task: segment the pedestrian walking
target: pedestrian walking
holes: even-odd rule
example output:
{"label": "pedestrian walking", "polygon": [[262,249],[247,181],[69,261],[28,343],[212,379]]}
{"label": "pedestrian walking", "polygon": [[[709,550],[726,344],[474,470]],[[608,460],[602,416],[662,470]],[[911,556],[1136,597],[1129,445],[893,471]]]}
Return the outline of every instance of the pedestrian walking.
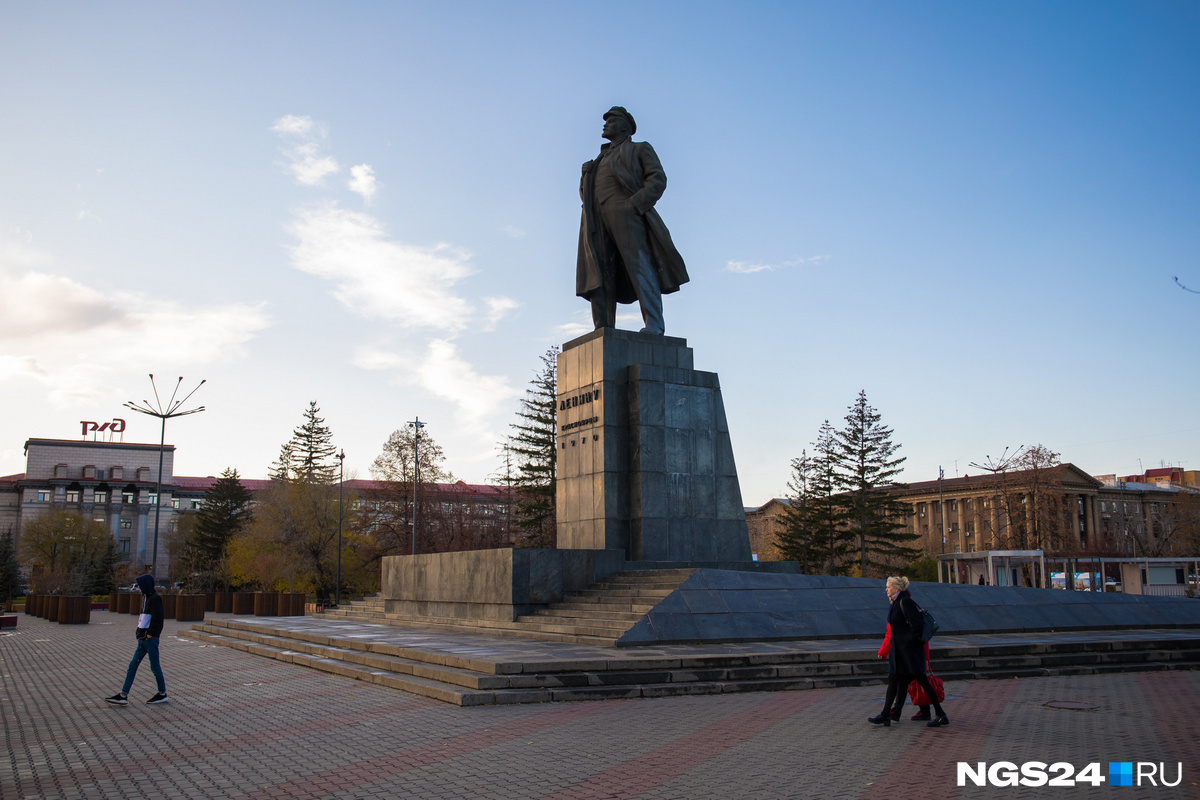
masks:
{"label": "pedestrian walking", "polygon": [[146,704],[156,704],[168,701],[163,673],[160,666],[159,647],[159,640],[163,626],[164,612],[162,598],[156,593],[154,577],[148,573],[137,577],[136,582],[143,594],[143,603],[136,630],[137,648],[128,666],[125,681],[121,692],[111,697],[105,698],[106,702],[116,705],[128,705],[128,693],[132,686],[139,666],[145,657],[149,656],[151,670],[157,683],[157,693],[148,700]]}
{"label": "pedestrian walking", "polygon": [[[911,683],[908,690],[909,697],[915,705],[919,705],[919,712],[910,718],[914,721],[928,721],[932,719],[930,702],[923,690],[919,689],[919,684]],[[878,659],[887,659],[890,652],[892,639],[890,622],[886,627],[885,637],[878,653]],[[928,641],[923,645],[927,667],[930,661],[930,653]],[[940,679],[935,680],[932,673],[926,672],[936,691],[940,684]],[[893,721],[900,721],[900,711],[893,710],[891,716]],[[944,694],[940,692],[938,696],[944,698]]]}
{"label": "pedestrian walking", "polygon": [[886,590],[891,604],[887,619],[891,635],[891,645],[888,655],[889,665],[888,686],[883,710],[879,716],[867,718],[870,723],[888,727],[893,719],[899,719],[909,684],[915,680],[932,702],[935,716],[926,724],[930,727],[948,726],[949,722],[926,675],[927,664],[926,651],[920,635],[923,626],[921,610],[912,599],[908,587],[908,578],[892,576],[887,579]]}

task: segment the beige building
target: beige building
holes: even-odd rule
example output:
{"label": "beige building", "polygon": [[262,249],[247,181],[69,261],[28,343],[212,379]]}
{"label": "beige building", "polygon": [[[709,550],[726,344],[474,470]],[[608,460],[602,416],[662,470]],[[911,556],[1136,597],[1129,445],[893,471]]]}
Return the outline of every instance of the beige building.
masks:
{"label": "beige building", "polygon": [[[140,566],[150,565],[154,538],[156,483],[158,479],[159,445],[116,442],[39,439],[29,439],[25,444],[26,469],[24,473],[0,477],[0,530],[12,530],[18,543],[22,528],[50,510],[69,510],[102,523],[117,542],[121,559]],[[173,484],[174,445],[163,447],[163,503],[158,540],[158,563],[166,564],[166,533],[173,528],[178,514],[196,508],[204,492],[181,490]]]}

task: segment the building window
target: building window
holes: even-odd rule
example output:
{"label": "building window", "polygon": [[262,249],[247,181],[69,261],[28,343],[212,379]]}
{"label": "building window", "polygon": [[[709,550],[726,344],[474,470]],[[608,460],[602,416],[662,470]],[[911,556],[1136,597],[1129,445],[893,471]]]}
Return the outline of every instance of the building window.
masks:
{"label": "building window", "polygon": [[68,489],[66,492],[66,502],[71,503],[79,503],[81,498],[81,491],[79,490]]}
{"label": "building window", "polygon": [[122,491],[122,504],[132,504],[136,503],[136,492],[127,490]]}
{"label": "building window", "polygon": [[37,502],[50,502],[52,496],[50,491],[37,491]]}
{"label": "building window", "polygon": [[192,500],[192,510],[196,510],[202,507],[202,501],[198,500]]}
{"label": "building window", "polygon": [[173,533],[176,529],[177,520],[170,520],[168,526],[168,530]]}
{"label": "building window", "polygon": [[181,501],[177,498],[172,498],[171,503],[171,507],[174,509],[179,509]]}
{"label": "building window", "polygon": [[127,518],[120,519],[120,529],[132,529],[132,520]]}
{"label": "building window", "polygon": [[130,551],[130,538],[120,538],[118,546],[118,552],[121,554],[128,555]]}
{"label": "building window", "polygon": [[158,501],[158,495],[155,493],[148,493],[147,498],[148,496],[148,501],[150,505],[157,505]]}
{"label": "building window", "polygon": [[106,491],[95,491],[94,494],[94,502],[98,504],[107,504],[109,499],[109,493]]}

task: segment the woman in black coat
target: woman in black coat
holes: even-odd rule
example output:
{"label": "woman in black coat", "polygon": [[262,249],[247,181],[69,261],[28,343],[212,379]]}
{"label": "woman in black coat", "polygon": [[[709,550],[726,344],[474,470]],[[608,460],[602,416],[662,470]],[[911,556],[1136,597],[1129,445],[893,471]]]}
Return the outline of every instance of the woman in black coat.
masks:
{"label": "woman in black coat", "polygon": [[909,683],[914,680],[919,684],[933,702],[934,718],[926,724],[930,727],[939,727],[950,724],[926,675],[927,668],[924,644],[920,639],[922,624],[921,612],[908,590],[908,579],[904,577],[888,577],[886,588],[891,605],[887,619],[891,632],[891,647],[888,655],[889,663],[888,687],[883,710],[879,716],[867,718],[869,722],[887,727],[893,719],[899,720]]}

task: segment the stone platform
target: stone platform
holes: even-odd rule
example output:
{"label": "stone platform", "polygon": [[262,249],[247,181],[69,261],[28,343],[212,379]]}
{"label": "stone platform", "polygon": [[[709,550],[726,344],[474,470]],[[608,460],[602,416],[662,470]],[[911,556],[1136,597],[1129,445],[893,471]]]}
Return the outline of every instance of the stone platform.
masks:
{"label": "stone platform", "polygon": [[[597,646],[519,640],[483,634],[311,618],[270,618],[214,615],[179,635],[464,706],[820,689],[885,683],[888,662],[876,658],[882,637],[877,634],[867,639],[691,645],[662,645],[623,650]],[[931,645],[932,669],[946,681],[1189,669],[1200,669],[1200,631],[1149,630],[1120,632],[939,636]]]}

